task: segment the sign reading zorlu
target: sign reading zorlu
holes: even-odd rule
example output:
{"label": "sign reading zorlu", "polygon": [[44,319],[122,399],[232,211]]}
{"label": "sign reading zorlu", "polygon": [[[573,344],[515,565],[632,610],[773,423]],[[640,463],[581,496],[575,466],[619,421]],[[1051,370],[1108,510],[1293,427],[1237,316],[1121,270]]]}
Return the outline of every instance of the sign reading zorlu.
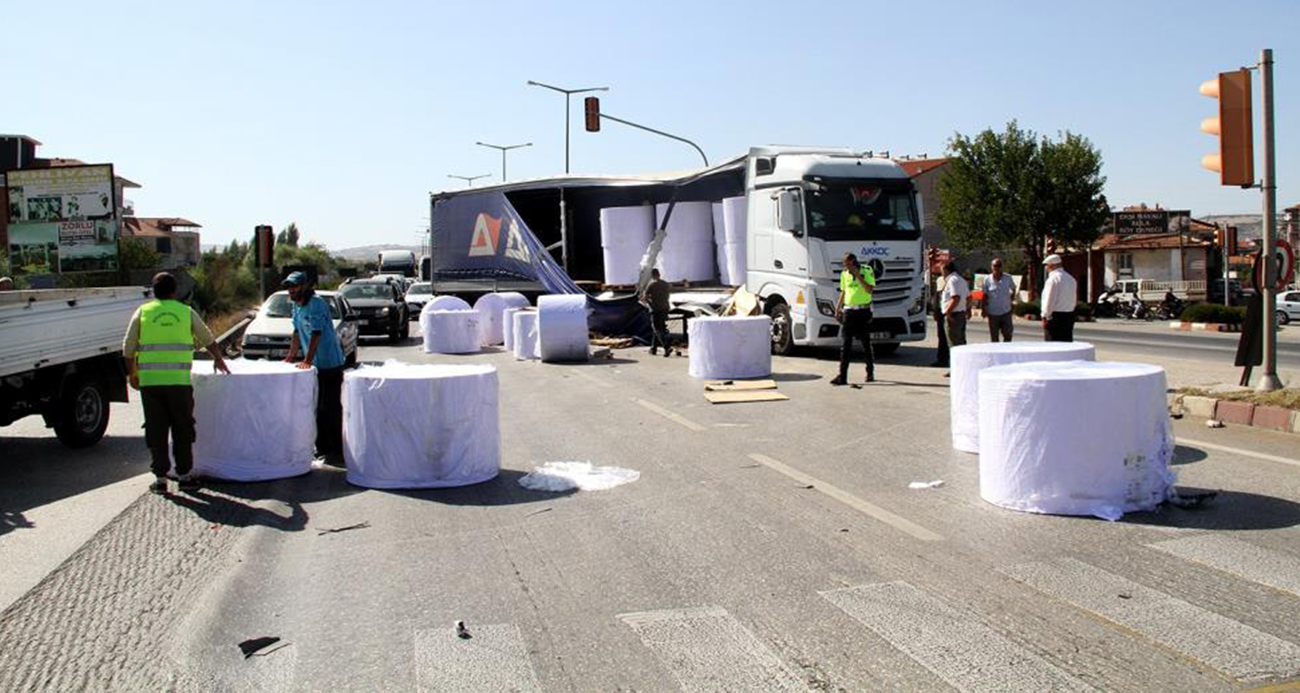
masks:
{"label": "sign reading zorlu", "polygon": [[111,165],[87,165],[10,171],[5,176],[8,195],[9,253],[11,266],[17,273],[43,273],[97,271],[115,271],[118,267],[118,246],[119,222],[116,212],[113,169]]}

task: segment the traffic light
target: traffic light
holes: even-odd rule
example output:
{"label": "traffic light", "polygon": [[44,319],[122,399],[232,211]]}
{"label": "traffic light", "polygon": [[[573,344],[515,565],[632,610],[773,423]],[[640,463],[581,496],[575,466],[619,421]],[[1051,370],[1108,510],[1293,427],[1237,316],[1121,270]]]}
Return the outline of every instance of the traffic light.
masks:
{"label": "traffic light", "polygon": [[262,268],[274,266],[274,244],[275,240],[273,227],[269,225],[259,225],[255,227],[255,257],[257,266]]}
{"label": "traffic light", "polygon": [[1234,185],[1248,188],[1255,184],[1253,165],[1253,125],[1251,79],[1250,71],[1244,68],[1236,71],[1220,73],[1216,79],[1202,83],[1200,93],[1218,101],[1218,117],[1203,119],[1201,126],[1201,131],[1219,137],[1219,153],[1202,157],[1202,166],[1221,174],[1221,185]]}
{"label": "traffic light", "polygon": [[589,132],[600,132],[600,118],[599,97],[589,96],[584,99],[585,113],[585,129]]}

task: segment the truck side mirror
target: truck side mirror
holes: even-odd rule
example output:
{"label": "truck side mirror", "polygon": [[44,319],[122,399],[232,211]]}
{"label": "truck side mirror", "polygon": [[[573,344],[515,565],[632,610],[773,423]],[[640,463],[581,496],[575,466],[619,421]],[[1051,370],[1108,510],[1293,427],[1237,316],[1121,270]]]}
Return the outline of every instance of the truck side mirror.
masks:
{"label": "truck side mirror", "polygon": [[777,205],[777,225],[780,230],[788,232],[796,236],[802,236],[803,230],[800,191],[793,189],[779,191],[776,197]]}

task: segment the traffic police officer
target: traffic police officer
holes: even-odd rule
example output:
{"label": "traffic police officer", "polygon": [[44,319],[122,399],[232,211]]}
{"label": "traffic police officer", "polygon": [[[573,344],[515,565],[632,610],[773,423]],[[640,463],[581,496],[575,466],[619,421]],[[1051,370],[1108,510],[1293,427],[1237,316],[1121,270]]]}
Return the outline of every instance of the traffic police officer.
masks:
{"label": "traffic police officer", "polygon": [[206,325],[189,306],[174,299],[178,283],[173,275],[162,271],[153,278],[152,286],[154,299],[139,308],[130,320],[123,346],[130,385],[140,391],[145,420],[145,439],[151,454],[151,470],[155,477],[149,491],[158,494],[167,494],[167,474],[172,465],[167,445],[170,433],[171,451],[182,492],[198,489],[197,481],[191,476],[193,460],[192,447],[195,437],[193,413],[193,392],[189,376],[195,348],[205,348],[214,360],[216,372],[230,373],[222,355]]}
{"label": "traffic police officer", "polygon": [[864,345],[866,362],[866,382],[874,382],[874,360],[871,342],[872,300],[876,281],[872,267],[860,265],[854,253],[845,253],[843,262],[844,268],[840,277],[840,291],[835,309],[836,317],[841,323],[842,343],[838,376],[830,382],[833,386],[847,384],[847,374],[854,338],[858,339]]}

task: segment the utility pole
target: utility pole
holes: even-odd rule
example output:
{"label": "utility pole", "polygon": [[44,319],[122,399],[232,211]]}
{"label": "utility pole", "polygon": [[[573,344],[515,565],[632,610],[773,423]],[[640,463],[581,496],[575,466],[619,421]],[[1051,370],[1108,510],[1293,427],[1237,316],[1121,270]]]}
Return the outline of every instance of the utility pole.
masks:
{"label": "utility pole", "polygon": [[540,87],[564,94],[565,98],[565,164],[564,171],[566,175],[570,173],[570,127],[571,95],[576,94],[600,91],[608,91],[609,87],[599,87],[575,89],[568,89],[530,80],[526,85]]}
{"label": "utility pole", "polygon": [[502,182],[505,182],[507,178],[507,168],[506,155],[509,150],[532,146],[531,142],[509,145],[499,145],[487,143],[479,141],[477,145],[501,151],[502,161]]}
{"label": "utility pole", "polygon": [[1264,328],[1262,345],[1263,355],[1263,373],[1257,389],[1261,391],[1271,391],[1281,389],[1282,385],[1276,370],[1277,353],[1276,335],[1276,286],[1278,279],[1275,246],[1276,189],[1273,82],[1273,57],[1271,49],[1262,49],[1260,61],[1264,135],[1263,141],[1264,175],[1261,187],[1263,195],[1263,296]]}

